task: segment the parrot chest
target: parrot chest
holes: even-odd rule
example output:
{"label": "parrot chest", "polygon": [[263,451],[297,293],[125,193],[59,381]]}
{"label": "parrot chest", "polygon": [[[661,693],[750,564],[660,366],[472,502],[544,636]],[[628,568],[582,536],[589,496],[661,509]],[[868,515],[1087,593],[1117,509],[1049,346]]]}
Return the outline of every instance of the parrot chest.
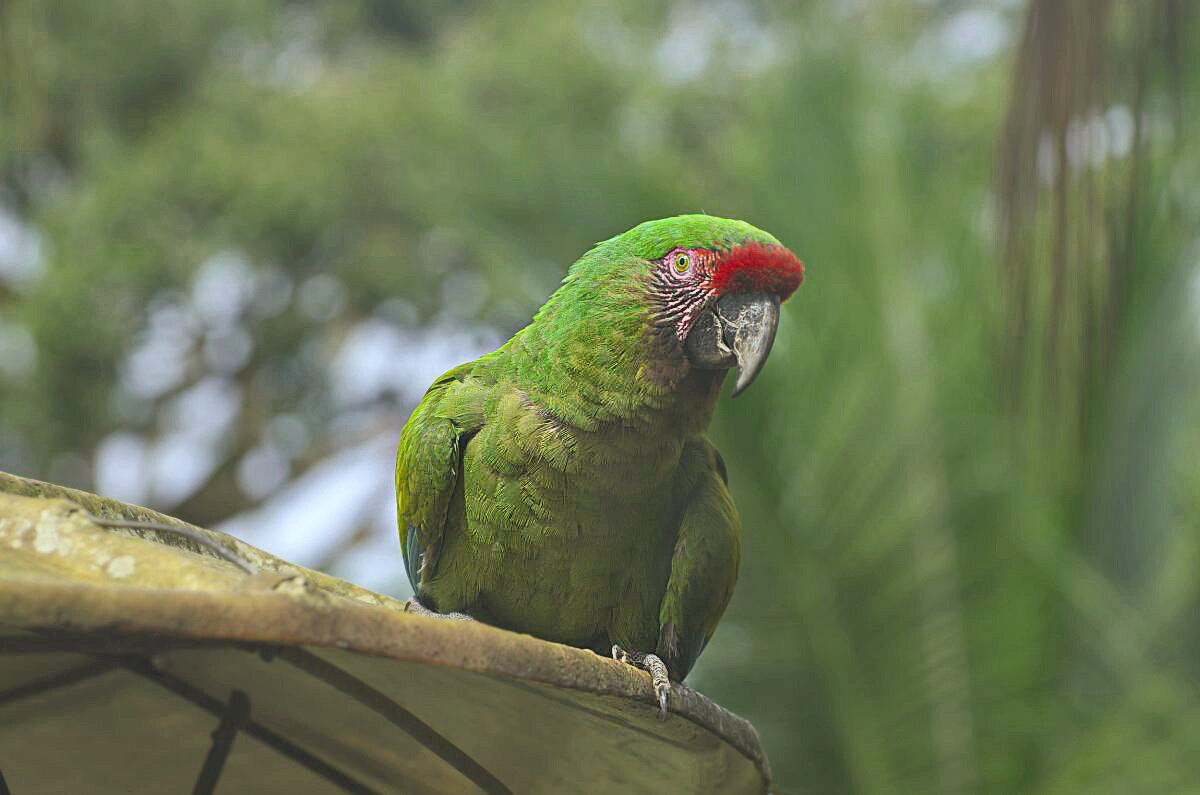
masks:
{"label": "parrot chest", "polygon": [[635,648],[655,648],[659,608],[668,577],[680,513],[676,480],[682,441],[641,428],[614,428],[597,434],[542,420],[532,433],[522,433],[504,423],[487,424],[465,449],[460,514],[463,529],[444,550],[441,571],[458,573],[438,579],[464,585],[457,594],[437,594],[440,609],[469,609],[490,623],[577,645],[604,646],[615,642]]}

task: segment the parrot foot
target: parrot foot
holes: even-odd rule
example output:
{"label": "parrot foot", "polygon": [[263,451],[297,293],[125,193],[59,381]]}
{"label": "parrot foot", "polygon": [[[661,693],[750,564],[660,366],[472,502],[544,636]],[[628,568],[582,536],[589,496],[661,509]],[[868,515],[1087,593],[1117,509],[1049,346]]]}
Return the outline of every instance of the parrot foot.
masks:
{"label": "parrot foot", "polygon": [[665,720],[668,715],[668,702],[671,691],[671,685],[666,667],[661,658],[652,653],[629,652],[618,645],[612,645],[612,656],[615,660],[629,664],[650,674],[660,709],[659,718]]}
{"label": "parrot foot", "polygon": [[405,604],[405,612],[410,612],[419,615],[436,618],[460,621],[477,621],[472,616],[458,612],[440,613],[430,609],[415,598],[410,598]]}

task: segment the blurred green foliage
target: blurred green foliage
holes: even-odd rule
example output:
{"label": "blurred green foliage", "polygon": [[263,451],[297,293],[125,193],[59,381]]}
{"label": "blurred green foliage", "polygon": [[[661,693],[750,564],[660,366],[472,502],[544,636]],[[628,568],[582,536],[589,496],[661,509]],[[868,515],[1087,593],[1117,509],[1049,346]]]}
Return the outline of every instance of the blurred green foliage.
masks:
{"label": "blurred green foliage", "polygon": [[[574,3],[199,0],[7,1],[0,20],[0,468],[94,489],[106,443],[131,438],[151,453],[183,438],[183,459],[204,458],[192,483],[144,496],[158,507],[207,525],[244,513],[364,439],[393,439],[428,378],[344,396],[357,374],[335,366],[347,341],[373,321],[422,341],[463,329],[506,336],[527,319],[585,247],[649,218],[694,211],[744,218],[778,236],[808,263],[808,281],[786,309],[771,364],[746,396],[720,407],[712,435],[726,456],[747,532],[742,578],[728,613],[692,683],[759,726],[782,789],[803,792],[1183,792],[1200,782],[1200,432],[1196,272],[1200,210],[1195,13],[1178,0],[983,4],[957,1]],[[207,416],[204,390],[230,397],[228,419],[202,440],[187,434]]]}

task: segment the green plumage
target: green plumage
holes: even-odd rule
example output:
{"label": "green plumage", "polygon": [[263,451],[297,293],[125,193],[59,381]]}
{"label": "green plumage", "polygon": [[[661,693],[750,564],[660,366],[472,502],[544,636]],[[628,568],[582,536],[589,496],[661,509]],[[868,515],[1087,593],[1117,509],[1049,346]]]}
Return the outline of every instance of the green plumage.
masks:
{"label": "green plumage", "polygon": [[744,243],[779,244],[771,236],[742,222],[695,215],[649,222],[596,246],[573,265],[563,283],[528,325],[497,351],[451,370],[433,384],[403,430],[397,461],[398,510],[402,544],[413,588],[425,603],[441,612],[460,611],[492,624],[607,653],[613,644],[659,654],[676,678],[684,678],[711,635],[733,591],[740,553],[740,524],[718,453],[704,436],[726,371],[693,369],[682,355],[678,341],[651,322],[650,262],[677,248],[724,249]]}

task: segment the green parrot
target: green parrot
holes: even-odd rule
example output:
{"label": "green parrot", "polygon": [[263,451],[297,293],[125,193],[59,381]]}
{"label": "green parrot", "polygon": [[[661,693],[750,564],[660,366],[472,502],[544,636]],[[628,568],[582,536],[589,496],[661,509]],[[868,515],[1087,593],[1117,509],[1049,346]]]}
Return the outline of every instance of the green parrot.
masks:
{"label": "green parrot", "polygon": [[427,614],[450,614],[615,656],[649,671],[664,715],[672,680],[683,681],[709,640],[731,597],[739,566],[741,529],[721,456],[705,436],[726,371],[738,368],[734,396],[747,387],[763,366],[775,337],[780,305],[803,281],[804,265],[774,237],[742,221],[696,214],[645,222],[592,248],[573,265],[561,284],[529,324],[496,351],[450,370],[433,383],[403,429],[398,450],[396,476],[399,527],[406,568],[415,596],[409,608]]}

